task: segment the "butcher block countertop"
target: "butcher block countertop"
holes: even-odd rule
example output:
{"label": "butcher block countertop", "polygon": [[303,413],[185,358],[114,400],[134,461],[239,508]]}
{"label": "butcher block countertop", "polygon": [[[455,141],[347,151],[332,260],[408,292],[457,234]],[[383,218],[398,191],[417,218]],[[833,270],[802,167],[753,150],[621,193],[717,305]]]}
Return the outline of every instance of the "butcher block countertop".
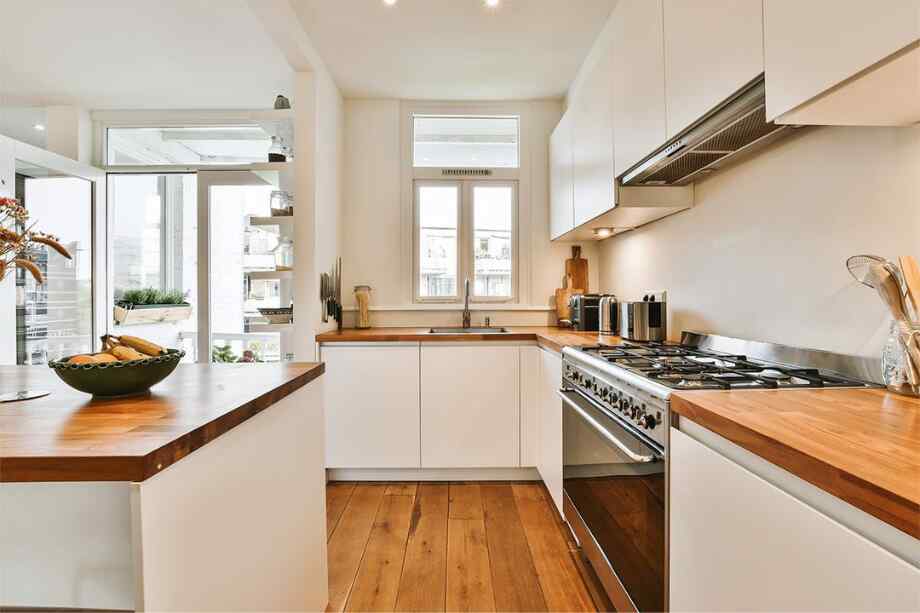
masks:
{"label": "butcher block countertop", "polygon": [[454,342],[501,341],[535,341],[541,346],[560,353],[565,346],[591,346],[600,344],[615,345],[620,343],[619,337],[614,336],[600,335],[596,332],[584,332],[554,327],[506,327],[510,333],[498,334],[430,334],[430,326],[417,328],[392,328],[348,329],[328,332],[317,335],[315,340],[320,343],[343,342]]}
{"label": "butcher block countertop", "polygon": [[690,391],[675,393],[671,399],[671,410],[845,501],[915,537],[920,538],[920,399],[899,396],[880,389]]}
{"label": "butcher block countertop", "polygon": [[11,392],[27,389],[52,391],[51,395],[38,399],[0,404],[0,482],[93,481],[143,481],[242,423],[313,380],[324,372],[324,364],[289,363],[285,364],[181,364],[167,379],[153,387],[149,395],[120,399],[96,400],[67,386],[46,366],[0,366],[0,392]]}

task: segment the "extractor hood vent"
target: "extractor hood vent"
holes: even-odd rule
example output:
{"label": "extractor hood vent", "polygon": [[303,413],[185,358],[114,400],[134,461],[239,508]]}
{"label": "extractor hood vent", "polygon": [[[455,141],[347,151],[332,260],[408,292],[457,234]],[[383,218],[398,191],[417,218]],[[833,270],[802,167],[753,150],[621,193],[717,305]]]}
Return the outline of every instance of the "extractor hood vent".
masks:
{"label": "extractor hood vent", "polygon": [[622,185],[638,186],[685,185],[721,167],[737,155],[769,142],[787,131],[791,126],[778,125],[766,121],[764,80],[762,76],[717,108],[623,174],[620,180]]}

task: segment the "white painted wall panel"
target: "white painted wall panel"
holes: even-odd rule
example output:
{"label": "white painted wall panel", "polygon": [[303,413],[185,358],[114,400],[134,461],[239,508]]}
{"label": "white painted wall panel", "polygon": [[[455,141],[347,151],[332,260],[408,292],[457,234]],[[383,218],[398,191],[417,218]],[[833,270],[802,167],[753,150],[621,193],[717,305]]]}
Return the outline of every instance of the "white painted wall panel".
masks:
{"label": "white painted wall panel", "polygon": [[905,254],[920,255],[920,182],[920,128],[807,128],[761,152],[757,156],[695,185],[695,208],[601,243],[601,290],[615,293],[622,299],[636,299],[652,288],[669,290],[669,337],[678,340],[682,330],[695,330],[877,357],[888,334],[888,314],[875,293],[851,279],[845,267],[846,257],[859,253],[874,253],[889,257]]}

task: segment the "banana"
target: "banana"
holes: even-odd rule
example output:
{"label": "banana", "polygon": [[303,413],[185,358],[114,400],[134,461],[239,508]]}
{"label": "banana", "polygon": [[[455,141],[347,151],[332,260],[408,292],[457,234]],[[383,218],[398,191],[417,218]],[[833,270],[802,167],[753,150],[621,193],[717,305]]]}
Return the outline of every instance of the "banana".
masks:
{"label": "banana", "polygon": [[122,344],[146,355],[155,357],[165,353],[164,348],[154,343],[138,337],[133,336],[121,335],[118,339]]}
{"label": "banana", "polygon": [[129,361],[140,360],[148,358],[149,356],[143,354],[132,348],[124,346],[116,346],[111,349],[111,353],[120,361]]}

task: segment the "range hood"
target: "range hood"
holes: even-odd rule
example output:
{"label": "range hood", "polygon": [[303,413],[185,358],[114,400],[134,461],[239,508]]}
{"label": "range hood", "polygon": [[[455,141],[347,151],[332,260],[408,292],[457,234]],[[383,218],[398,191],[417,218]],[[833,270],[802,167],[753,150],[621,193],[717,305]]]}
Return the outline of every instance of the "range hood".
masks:
{"label": "range hood", "polygon": [[764,145],[789,131],[792,126],[775,124],[766,120],[764,79],[762,75],[719,106],[647,157],[621,175],[620,184],[626,186],[674,186],[685,185],[717,170],[743,152],[749,152],[758,146]]}

